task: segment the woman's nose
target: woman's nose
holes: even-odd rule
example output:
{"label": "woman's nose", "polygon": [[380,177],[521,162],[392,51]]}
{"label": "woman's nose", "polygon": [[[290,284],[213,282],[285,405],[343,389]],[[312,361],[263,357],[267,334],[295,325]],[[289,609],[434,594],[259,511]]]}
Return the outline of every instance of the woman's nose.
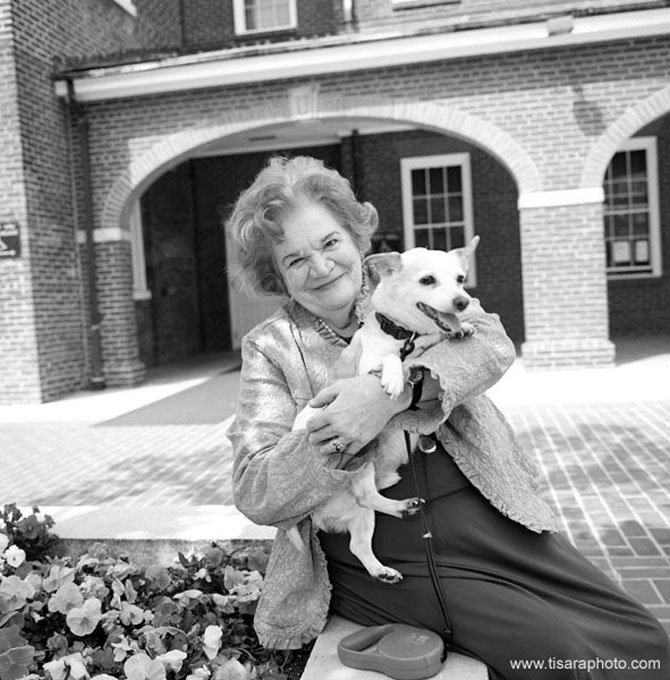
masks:
{"label": "woman's nose", "polygon": [[327,276],[331,271],[333,267],[333,263],[330,259],[319,254],[315,254],[311,260],[311,268],[313,276],[320,277]]}

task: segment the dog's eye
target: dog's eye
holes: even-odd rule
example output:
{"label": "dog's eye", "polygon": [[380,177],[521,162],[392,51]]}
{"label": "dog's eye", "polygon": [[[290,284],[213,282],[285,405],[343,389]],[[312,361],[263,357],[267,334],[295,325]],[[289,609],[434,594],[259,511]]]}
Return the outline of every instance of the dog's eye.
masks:
{"label": "dog's eye", "polygon": [[427,275],[422,277],[419,281],[421,284],[427,286],[432,285],[436,283],[436,278],[432,275]]}
{"label": "dog's eye", "polygon": [[461,275],[460,274],[457,278],[457,282],[460,286],[461,285],[465,282],[466,278],[465,276]]}

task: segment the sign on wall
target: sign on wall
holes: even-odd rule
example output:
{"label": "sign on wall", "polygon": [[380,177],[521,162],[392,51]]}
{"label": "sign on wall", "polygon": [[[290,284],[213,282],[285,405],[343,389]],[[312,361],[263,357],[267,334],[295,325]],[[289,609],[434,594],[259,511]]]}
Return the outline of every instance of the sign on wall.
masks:
{"label": "sign on wall", "polygon": [[20,256],[21,252],[19,225],[17,222],[0,222],[0,259],[15,258]]}

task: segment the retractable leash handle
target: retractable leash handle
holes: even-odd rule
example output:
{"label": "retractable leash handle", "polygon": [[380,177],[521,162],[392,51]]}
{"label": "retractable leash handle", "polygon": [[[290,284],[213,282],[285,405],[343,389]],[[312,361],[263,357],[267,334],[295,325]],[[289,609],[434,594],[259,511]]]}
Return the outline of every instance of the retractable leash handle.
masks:
{"label": "retractable leash handle", "polygon": [[421,680],[437,675],[442,665],[442,656],[444,644],[440,636],[432,631],[403,624],[392,623],[380,626],[364,628],[343,638],[338,645],[338,656],[343,664],[361,670],[370,670],[380,672],[395,680]]}

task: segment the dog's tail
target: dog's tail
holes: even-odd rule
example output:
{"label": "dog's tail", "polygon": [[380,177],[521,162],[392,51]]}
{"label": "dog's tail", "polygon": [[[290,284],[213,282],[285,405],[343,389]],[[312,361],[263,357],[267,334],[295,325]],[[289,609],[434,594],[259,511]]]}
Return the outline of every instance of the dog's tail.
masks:
{"label": "dog's tail", "polygon": [[287,536],[290,541],[299,552],[304,553],[308,550],[307,549],[303,541],[297,526],[294,526],[286,531]]}

